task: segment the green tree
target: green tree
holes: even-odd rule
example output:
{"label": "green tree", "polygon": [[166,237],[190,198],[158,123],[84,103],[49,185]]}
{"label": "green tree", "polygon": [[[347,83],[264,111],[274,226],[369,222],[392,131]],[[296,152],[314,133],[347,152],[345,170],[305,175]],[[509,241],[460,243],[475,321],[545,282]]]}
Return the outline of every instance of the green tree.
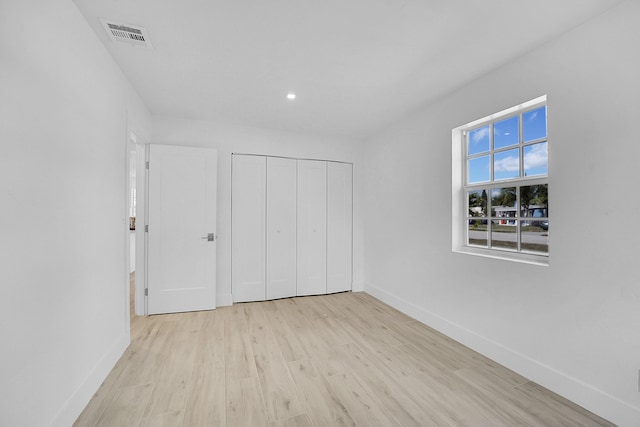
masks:
{"label": "green tree", "polygon": [[531,205],[535,205],[542,206],[545,211],[545,216],[547,215],[548,201],[548,184],[542,184],[540,185],[524,186],[520,188],[520,201],[521,211],[523,212],[522,216],[527,217],[529,216],[529,209]]}
{"label": "green tree", "polygon": [[482,191],[475,191],[469,192],[468,196],[469,200],[469,216],[474,217],[482,217],[486,216],[487,212],[487,192],[484,188]]}
{"label": "green tree", "polygon": [[514,206],[516,202],[517,196],[515,187],[509,187],[498,190],[494,190],[492,194],[492,207],[501,206],[507,207]]}

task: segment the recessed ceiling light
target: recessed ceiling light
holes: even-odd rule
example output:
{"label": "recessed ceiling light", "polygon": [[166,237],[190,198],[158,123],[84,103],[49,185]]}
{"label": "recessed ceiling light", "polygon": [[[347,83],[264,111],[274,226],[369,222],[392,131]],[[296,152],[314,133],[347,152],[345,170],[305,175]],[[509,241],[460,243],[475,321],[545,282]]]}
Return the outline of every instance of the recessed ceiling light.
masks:
{"label": "recessed ceiling light", "polygon": [[288,93],[286,97],[290,100],[294,100],[296,98],[296,94],[294,93]]}

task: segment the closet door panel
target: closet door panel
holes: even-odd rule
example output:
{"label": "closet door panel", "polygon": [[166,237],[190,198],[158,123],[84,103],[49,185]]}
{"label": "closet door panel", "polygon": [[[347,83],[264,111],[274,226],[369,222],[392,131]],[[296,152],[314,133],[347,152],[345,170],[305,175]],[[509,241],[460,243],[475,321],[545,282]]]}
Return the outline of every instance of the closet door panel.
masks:
{"label": "closet door panel", "polygon": [[296,296],[296,175],[296,160],[283,158],[267,157],[267,244],[266,283],[266,299],[273,299]]}
{"label": "closet door panel", "polygon": [[265,300],[266,292],[265,276],[266,248],[266,158],[262,156],[233,155],[232,168],[232,290],[234,302],[258,301]]}
{"label": "closet door panel", "polygon": [[298,234],[297,239],[298,246],[297,251],[297,296],[326,294],[326,245],[327,241],[326,229],[327,165],[326,161],[298,160],[297,199],[298,197],[297,230]]}
{"label": "closet door panel", "polygon": [[352,289],[352,183],[352,164],[328,162],[327,169],[327,293],[347,291]]}

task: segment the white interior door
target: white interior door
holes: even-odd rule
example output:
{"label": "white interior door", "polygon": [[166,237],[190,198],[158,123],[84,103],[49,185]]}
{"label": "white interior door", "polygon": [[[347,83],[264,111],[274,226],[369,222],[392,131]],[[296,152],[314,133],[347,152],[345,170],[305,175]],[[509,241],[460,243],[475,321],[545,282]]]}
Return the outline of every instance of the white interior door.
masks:
{"label": "white interior door", "polygon": [[266,226],[266,157],[262,156],[238,155],[233,155],[232,166],[232,290],[234,302],[260,301],[265,300],[266,292],[265,274]]}
{"label": "white interior door", "polygon": [[327,293],[347,291],[352,289],[352,164],[328,162],[327,167]]}
{"label": "white interior door", "polygon": [[326,259],[327,241],[326,228],[327,212],[326,208],[327,196],[327,161],[298,160],[298,187],[297,240],[298,244],[297,253],[297,296],[326,294]]}
{"label": "white interior door", "polygon": [[296,292],[296,159],[267,157],[267,228],[266,299],[274,299],[295,296]]}
{"label": "white interior door", "polygon": [[153,314],[215,309],[216,283],[216,244],[214,240],[216,231],[217,179],[217,152],[211,149],[156,145],[151,144],[149,154],[148,237],[148,313]]}

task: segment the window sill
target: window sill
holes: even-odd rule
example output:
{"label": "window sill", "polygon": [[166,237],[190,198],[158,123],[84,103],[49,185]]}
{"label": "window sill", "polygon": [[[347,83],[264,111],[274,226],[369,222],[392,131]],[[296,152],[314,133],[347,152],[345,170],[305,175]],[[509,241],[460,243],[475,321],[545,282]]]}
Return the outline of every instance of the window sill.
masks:
{"label": "window sill", "polygon": [[452,249],[454,253],[458,253],[484,257],[508,261],[528,264],[549,267],[549,260],[548,256],[502,251],[474,247],[464,246],[462,247]]}

